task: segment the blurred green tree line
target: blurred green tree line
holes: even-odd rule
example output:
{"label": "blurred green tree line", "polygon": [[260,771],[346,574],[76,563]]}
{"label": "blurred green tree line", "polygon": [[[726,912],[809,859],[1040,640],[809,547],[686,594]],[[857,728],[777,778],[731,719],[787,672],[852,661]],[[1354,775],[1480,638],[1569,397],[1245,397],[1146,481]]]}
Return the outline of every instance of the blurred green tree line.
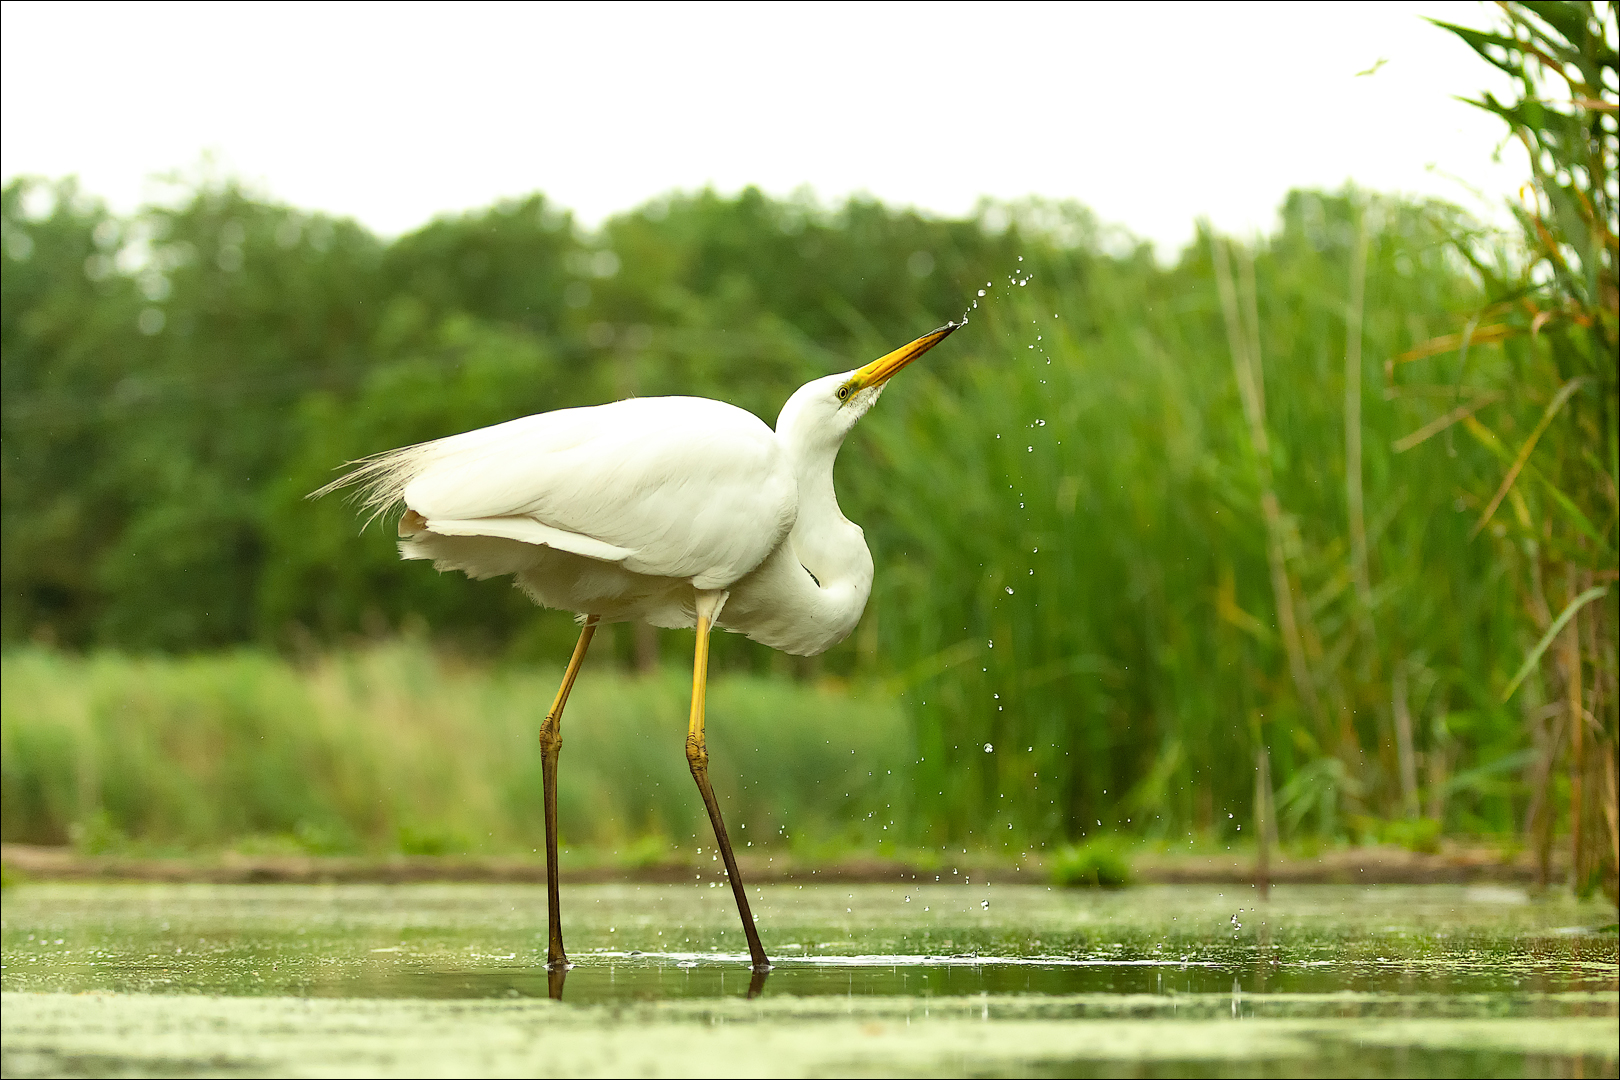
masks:
{"label": "blurred green tree line", "polygon": [[302,497],[354,456],[535,412],[633,395],[706,392],[751,408],[770,421],[789,391],[808,378],[850,363],[869,342],[905,338],[959,313],[982,266],[1010,262],[1023,242],[1015,231],[992,236],[975,221],[938,222],[858,200],[831,214],[748,191],[731,200],[709,193],[656,201],[587,235],[540,194],[433,224],[387,244],[354,225],[258,200],[231,183],[203,187],[180,205],[118,219],[68,183],[15,180],[4,191],[4,639],[171,650],[209,648],[246,641],[286,644],[293,633],[323,638],[425,617],[436,634],[508,641],[534,621],[521,597],[398,568],[389,544],[355,542],[355,524],[340,506],[304,506]]}
{"label": "blurred green tree line", "polygon": [[970,326],[897,382],[844,450],[837,482],[846,513],[865,527],[879,566],[876,592],[855,637],[810,668],[733,638],[715,642],[718,666],[880,680],[904,702],[911,726],[908,828],[920,838],[1069,839],[1101,826],[1168,838],[1191,828],[1229,836],[1254,819],[1257,755],[1266,753],[1285,835],[1429,835],[1412,823],[1495,833],[1575,831],[1600,855],[1614,846],[1616,425],[1612,205],[1613,111],[1600,108],[1614,59],[1578,18],[1544,42],[1514,45],[1598,59],[1543,188],[1576,191],[1513,238],[1484,231],[1453,207],[1351,191],[1290,194],[1271,235],[1241,244],[1205,231],[1169,265],[1076,206],[1030,200],[947,221],[857,198],[833,209],[749,191],[668,195],[586,231],[540,194],[435,222],[393,241],[217,183],[126,219],[66,182],[14,180],[0,196],[3,219],[3,641],[182,652],[250,642],[289,651],[426,626],[440,643],[520,661],[565,656],[573,629],[499,582],[469,583],[398,562],[387,530],[361,536],[347,506],[304,501],[342,461],[533,412],[636,395],[694,392],[733,401],[767,420],[805,379],[860,363],[968,310]]}

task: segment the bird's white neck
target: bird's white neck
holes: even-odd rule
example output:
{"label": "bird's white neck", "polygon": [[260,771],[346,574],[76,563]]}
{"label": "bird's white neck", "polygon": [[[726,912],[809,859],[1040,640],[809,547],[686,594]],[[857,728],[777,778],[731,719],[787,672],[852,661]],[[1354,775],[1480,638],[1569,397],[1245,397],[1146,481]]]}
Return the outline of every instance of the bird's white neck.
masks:
{"label": "bird's white neck", "polygon": [[805,431],[784,414],[776,433],[794,469],[798,483],[798,515],[788,537],[756,571],[734,585],[720,621],[774,648],[801,655],[817,655],[846,638],[859,621],[873,585],[873,564],[860,527],[842,515],[833,486],[833,468],[842,439],[828,439],[824,432]]}
{"label": "bird's white neck", "polygon": [[794,467],[798,482],[798,515],[787,542],[796,556],[823,591],[851,588],[857,597],[856,618],[864,604],[872,582],[872,563],[861,528],[843,516],[834,488],[834,466],[847,429],[841,430],[817,423],[806,423],[804,414],[788,407],[778,421],[777,436]]}

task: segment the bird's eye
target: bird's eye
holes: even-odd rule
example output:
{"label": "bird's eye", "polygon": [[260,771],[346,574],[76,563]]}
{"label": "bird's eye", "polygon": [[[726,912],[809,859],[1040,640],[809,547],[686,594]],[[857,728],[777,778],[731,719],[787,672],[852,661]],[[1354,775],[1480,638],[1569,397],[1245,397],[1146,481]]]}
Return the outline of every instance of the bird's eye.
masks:
{"label": "bird's eye", "polygon": [[840,401],[845,401],[850,397],[851,389],[849,385],[845,384],[838,389],[837,396]]}

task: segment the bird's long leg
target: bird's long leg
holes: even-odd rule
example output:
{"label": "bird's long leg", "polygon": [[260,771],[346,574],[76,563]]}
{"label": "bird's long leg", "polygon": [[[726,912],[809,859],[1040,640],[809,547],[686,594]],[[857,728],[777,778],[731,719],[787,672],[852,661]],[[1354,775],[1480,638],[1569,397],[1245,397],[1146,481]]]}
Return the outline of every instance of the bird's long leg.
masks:
{"label": "bird's long leg", "polygon": [[754,970],[760,972],[769,968],[769,961],[761,944],[718,804],[708,777],[708,758],[704,725],[710,628],[725,598],[725,593],[699,593],[697,609],[697,626],[692,699],[686,750],[690,768],[706,807],[740,914]]}
{"label": "bird's long leg", "polygon": [[567,700],[596,628],[597,618],[589,615],[585,622],[554,701],[540,729],[539,738],[542,754],[542,766],[548,897],[548,968],[561,968],[567,965],[561,930],[558,867],[557,806],[557,767],[561,744],[561,719]]}

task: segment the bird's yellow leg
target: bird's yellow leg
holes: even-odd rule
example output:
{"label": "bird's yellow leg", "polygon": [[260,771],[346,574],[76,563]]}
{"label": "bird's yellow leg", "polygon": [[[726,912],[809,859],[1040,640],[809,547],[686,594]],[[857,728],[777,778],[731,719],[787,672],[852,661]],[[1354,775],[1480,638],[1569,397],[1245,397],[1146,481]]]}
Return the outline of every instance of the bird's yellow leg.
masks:
{"label": "bird's yellow leg", "polygon": [[548,894],[548,967],[561,968],[567,965],[561,930],[558,867],[557,804],[557,767],[561,744],[561,721],[564,708],[596,628],[597,618],[589,615],[586,620],[554,701],[540,729],[539,738],[541,748]]}
{"label": "bird's yellow leg", "polygon": [[763,973],[770,965],[757,932],[718,803],[708,777],[708,759],[704,725],[710,628],[725,594],[720,594],[716,603],[700,594],[698,611],[692,699],[686,750],[690,768],[707,810],[739,911],[754,970]]}

